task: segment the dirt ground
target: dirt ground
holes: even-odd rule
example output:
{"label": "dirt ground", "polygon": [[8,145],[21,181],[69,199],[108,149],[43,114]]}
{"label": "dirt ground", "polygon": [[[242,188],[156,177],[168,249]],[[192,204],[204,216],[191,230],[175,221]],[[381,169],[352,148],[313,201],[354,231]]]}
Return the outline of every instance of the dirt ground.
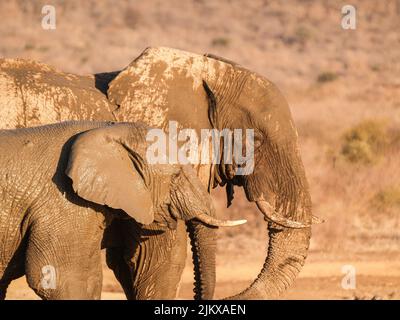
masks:
{"label": "dirt ground", "polygon": [[[238,1],[225,0],[167,1],[53,0],[57,15],[57,30],[43,30],[41,26],[41,8],[48,0],[0,1],[0,56],[38,60],[66,71],[80,74],[119,70],[127,65],[148,46],[166,46],[199,53],[213,53],[234,61],[270,79],[279,87],[288,100],[299,135],[300,148],[310,187],[314,214],[326,220],[324,224],[314,226],[309,256],[294,286],[283,295],[281,299],[400,299],[400,2],[396,0],[354,0],[345,3],[355,5],[357,21],[356,30],[345,30],[341,26],[343,0]],[[232,206],[227,210],[224,189],[212,193],[221,217],[231,219],[246,218],[249,223],[234,230],[222,230],[219,239],[216,298],[224,297],[245,288],[256,276],[265,259],[266,227],[259,213],[237,188]],[[111,272],[104,267],[103,299],[123,299],[124,295]],[[18,279],[9,290],[8,299],[36,299],[35,295],[27,287],[24,279]],[[192,282],[191,264],[189,258],[182,281],[179,298],[191,298]],[[342,288],[344,264],[355,267],[356,288],[347,290]]]}
{"label": "dirt ground", "polygon": [[[400,299],[400,257],[397,252],[387,256],[380,254],[372,254],[361,256],[354,260],[348,259],[330,260],[320,254],[311,252],[309,259],[295,283],[280,299],[300,300],[309,299]],[[219,263],[217,270],[217,283],[215,299],[226,297],[236,293],[248,286],[256,275],[260,264],[251,262],[246,264],[244,263],[227,265]],[[104,273],[102,300],[122,300],[126,299],[111,270],[105,267]],[[24,277],[12,282],[6,299],[39,299],[27,285]],[[179,292],[178,299],[193,299],[193,282],[192,269],[189,260],[183,276]],[[341,284],[345,275],[341,270],[344,265],[355,266],[355,289],[344,289]],[[387,263],[388,258],[393,259],[391,263]]]}

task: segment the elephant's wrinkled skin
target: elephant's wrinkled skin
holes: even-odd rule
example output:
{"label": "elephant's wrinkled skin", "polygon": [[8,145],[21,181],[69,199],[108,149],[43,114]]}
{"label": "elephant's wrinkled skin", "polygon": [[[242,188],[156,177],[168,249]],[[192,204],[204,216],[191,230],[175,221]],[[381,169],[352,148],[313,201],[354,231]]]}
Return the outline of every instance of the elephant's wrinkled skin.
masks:
{"label": "elephant's wrinkled skin", "polygon": [[[176,220],[195,221],[194,233],[201,233],[214,227],[234,225],[238,222],[217,220],[210,196],[201,186],[194,170],[190,166],[150,164],[145,159],[148,145],[145,139],[148,127],[143,125],[90,122],[68,122],[42,127],[0,131],[0,298],[4,298],[8,283],[25,273],[29,286],[43,299],[99,299],[101,294],[102,278],[100,251],[105,229],[114,219],[122,223],[132,223],[132,218],[138,223],[145,225],[153,224],[152,233],[162,233],[168,229],[176,229]],[[207,255],[197,257],[207,272],[215,273],[215,267]],[[54,269],[54,279],[46,279],[45,270]],[[157,249],[161,252],[170,250],[161,244]],[[216,248],[205,248],[204,253],[213,252]],[[149,234],[140,241],[148,241],[153,235]],[[203,283],[204,288],[213,287],[212,283]]]}
{"label": "elephant's wrinkled skin", "polygon": [[[29,62],[3,61],[0,65],[0,101],[6,101],[7,108],[0,109],[0,126],[28,126],[33,124],[79,117],[93,119],[112,119],[118,121],[143,121],[150,125],[167,129],[170,120],[176,120],[182,128],[194,128],[199,132],[201,128],[234,129],[255,129],[255,171],[249,176],[236,176],[236,164],[204,165],[196,167],[200,179],[206,188],[210,189],[218,185],[227,186],[228,203],[232,201],[234,184],[243,187],[249,201],[254,202],[267,221],[269,236],[267,257],[259,276],[249,288],[234,298],[245,299],[265,299],[275,297],[291,285],[305,261],[311,236],[312,210],[308,184],[298,148],[297,133],[286,101],[276,86],[265,78],[234,63],[211,55],[199,55],[168,48],[148,48],[123,71],[84,77],[59,73],[44,66]],[[165,279],[162,272],[152,272],[143,268],[143,261],[149,261],[148,249],[159,245],[155,239],[138,245],[134,254],[128,257],[126,253],[129,241],[125,242],[125,248],[107,249],[108,264],[112,267],[129,298],[144,299],[157,297],[156,292],[163,292],[165,298],[175,297],[175,284],[171,290],[162,290]],[[165,270],[171,269],[170,261],[181,266],[184,260],[172,260],[176,252],[185,251],[185,240],[171,242],[171,253],[159,267]],[[176,237],[185,239],[184,225],[178,226],[177,230],[166,236],[164,240]],[[92,108],[82,96],[95,101]],[[197,289],[197,298],[203,298],[205,294]],[[41,92],[60,94],[44,97]],[[133,234],[123,226],[122,234]],[[180,278],[182,268],[178,268],[176,280]],[[19,110],[18,114],[11,110]]]}

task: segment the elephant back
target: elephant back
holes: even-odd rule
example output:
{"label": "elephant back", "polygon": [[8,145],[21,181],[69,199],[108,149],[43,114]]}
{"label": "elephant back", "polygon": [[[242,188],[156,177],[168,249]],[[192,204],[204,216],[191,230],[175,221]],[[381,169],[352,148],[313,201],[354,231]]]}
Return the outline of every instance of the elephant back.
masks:
{"label": "elephant back", "polygon": [[0,59],[0,129],[8,129],[34,126],[69,120],[113,120],[112,112],[113,108],[108,101],[106,97],[97,87],[104,86],[97,78],[101,79],[105,77],[83,76],[62,72],[48,65],[30,60],[18,59]]}

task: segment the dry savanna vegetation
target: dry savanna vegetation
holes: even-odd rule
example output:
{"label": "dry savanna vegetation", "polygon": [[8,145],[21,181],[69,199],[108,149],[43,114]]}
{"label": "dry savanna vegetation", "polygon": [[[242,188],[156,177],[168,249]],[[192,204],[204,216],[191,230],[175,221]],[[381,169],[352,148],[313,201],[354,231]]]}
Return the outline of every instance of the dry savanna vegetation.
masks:
{"label": "dry savanna vegetation", "polygon": [[[356,30],[341,29],[342,1],[303,0],[275,1],[196,0],[190,1],[113,1],[109,0],[65,1],[25,1],[11,0],[0,2],[0,56],[35,59],[74,73],[90,73],[122,69],[148,46],[167,46],[200,53],[210,52],[225,57],[265,76],[277,84],[288,99],[299,134],[299,140],[313,198],[314,214],[327,221],[315,226],[308,260],[296,284],[283,298],[315,298],[400,299],[400,3],[394,0],[374,1],[349,1],[357,10]],[[265,255],[266,225],[255,208],[246,202],[241,191],[237,188],[233,205],[226,209],[224,189],[213,192],[219,210],[224,217],[234,218],[245,217],[250,221],[246,225],[234,229],[221,231],[219,240],[217,297],[225,296],[245,287],[260,269]],[[57,15],[57,30],[43,30],[41,26],[43,4],[54,4]],[[120,287],[105,267],[104,298],[123,298]],[[342,266],[350,264],[356,268],[357,287],[349,291],[342,288]],[[180,297],[191,298],[191,269],[189,260],[184,274]],[[11,288],[10,298],[34,298],[21,280]]]}

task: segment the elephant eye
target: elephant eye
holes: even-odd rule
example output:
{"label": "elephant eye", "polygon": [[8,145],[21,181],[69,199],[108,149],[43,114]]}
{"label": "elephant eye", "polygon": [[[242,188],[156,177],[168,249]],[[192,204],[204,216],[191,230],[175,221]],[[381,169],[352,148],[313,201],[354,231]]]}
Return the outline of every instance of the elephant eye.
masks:
{"label": "elephant eye", "polygon": [[255,149],[259,148],[262,144],[263,140],[262,142],[262,139],[258,138],[255,136],[254,139],[254,147]]}
{"label": "elephant eye", "polygon": [[243,136],[243,145],[248,145],[252,147],[253,147],[254,150],[256,150],[261,146],[263,145],[264,141],[264,135],[256,129],[254,129],[254,134],[253,139],[247,139],[246,135]]}
{"label": "elephant eye", "polygon": [[255,130],[254,135],[254,149],[256,149],[260,147],[263,143],[264,139],[264,136],[257,130]]}

